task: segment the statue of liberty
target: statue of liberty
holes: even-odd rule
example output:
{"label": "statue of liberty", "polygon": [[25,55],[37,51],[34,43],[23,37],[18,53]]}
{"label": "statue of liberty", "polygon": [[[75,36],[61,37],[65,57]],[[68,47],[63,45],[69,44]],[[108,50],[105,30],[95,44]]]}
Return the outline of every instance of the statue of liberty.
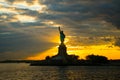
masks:
{"label": "statue of liberty", "polygon": [[59,26],[60,39],[60,40],[63,45],[65,38],[65,34],[63,32],[60,28]]}

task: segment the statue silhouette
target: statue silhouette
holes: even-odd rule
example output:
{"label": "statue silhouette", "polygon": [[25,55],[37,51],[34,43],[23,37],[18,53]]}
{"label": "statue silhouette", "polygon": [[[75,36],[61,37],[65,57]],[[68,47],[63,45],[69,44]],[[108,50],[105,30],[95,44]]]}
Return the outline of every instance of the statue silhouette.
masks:
{"label": "statue silhouette", "polygon": [[63,32],[60,28],[59,26],[60,39],[60,40],[63,45],[65,38],[65,34]]}

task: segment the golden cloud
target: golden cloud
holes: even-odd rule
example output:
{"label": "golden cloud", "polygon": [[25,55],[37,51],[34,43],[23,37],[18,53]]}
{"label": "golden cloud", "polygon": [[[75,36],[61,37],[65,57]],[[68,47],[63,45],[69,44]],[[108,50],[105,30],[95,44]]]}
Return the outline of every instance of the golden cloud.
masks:
{"label": "golden cloud", "polygon": [[11,14],[20,14],[13,8],[8,8],[0,7],[0,13],[4,13]]}
{"label": "golden cloud", "polygon": [[36,22],[36,17],[25,15],[15,15],[13,18],[23,23],[30,22]]}

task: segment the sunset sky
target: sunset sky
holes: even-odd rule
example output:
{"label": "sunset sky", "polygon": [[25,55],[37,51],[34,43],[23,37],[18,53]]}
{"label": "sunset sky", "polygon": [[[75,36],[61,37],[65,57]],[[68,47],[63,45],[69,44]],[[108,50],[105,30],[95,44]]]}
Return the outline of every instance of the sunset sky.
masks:
{"label": "sunset sky", "polygon": [[84,59],[86,55],[91,54],[102,55],[107,57],[110,59],[120,59],[120,7],[119,9],[120,4],[120,0],[0,0],[0,60],[13,59],[44,59],[47,55],[51,56],[57,54],[57,49],[60,43],[59,36],[58,27],[61,26],[61,28],[64,32],[66,36],[65,43],[68,49],[68,54],[75,54],[80,56],[80,59]]}

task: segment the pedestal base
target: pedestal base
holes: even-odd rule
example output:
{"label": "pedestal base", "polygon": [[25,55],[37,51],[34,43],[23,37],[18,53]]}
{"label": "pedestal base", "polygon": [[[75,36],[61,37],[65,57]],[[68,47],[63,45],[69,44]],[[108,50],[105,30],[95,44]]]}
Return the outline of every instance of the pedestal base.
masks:
{"label": "pedestal base", "polygon": [[58,55],[63,56],[67,56],[67,48],[65,44],[60,44],[58,48]]}

